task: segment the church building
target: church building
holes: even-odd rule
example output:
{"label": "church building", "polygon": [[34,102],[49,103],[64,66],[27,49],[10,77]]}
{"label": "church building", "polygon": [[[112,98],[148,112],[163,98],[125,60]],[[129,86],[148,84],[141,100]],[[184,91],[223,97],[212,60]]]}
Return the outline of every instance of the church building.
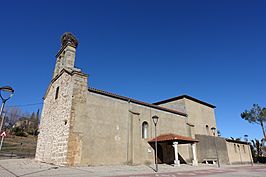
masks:
{"label": "church building", "polygon": [[[178,166],[182,163],[194,165],[198,165],[198,163],[218,163],[223,164],[246,163],[251,163],[252,161],[249,145],[245,142],[230,140],[217,136],[217,132],[215,116],[215,106],[187,95],[183,95],[164,100],[154,103],[148,103],[94,88],[88,84],[88,75],[84,73],[79,69],[75,67],[76,51],[78,44],[77,39],[70,33],[65,33],[61,39],[61,47],[56,56],[56,63],[52,79],[44,96],[44,100],[39,131],[36,154],[36,160],[59,165],[79,166],[86,165],[144,164],[153,164],[155,157],[155,142],[158,141],[157,150],[157,162]],[[154,118],[158,118],[156,126],[155,125]]]}

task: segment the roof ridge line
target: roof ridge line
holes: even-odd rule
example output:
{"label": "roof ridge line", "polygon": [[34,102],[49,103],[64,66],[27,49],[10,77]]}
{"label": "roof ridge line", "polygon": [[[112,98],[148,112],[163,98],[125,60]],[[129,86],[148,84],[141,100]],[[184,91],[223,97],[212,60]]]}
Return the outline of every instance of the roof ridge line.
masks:
{"label": "roof ridge line", "polygon": [[212,108],[216,108],[217,107],[213,105],[204,101],[202,101],[198,99],[188,95],[183,94],[185,95],[182,95],[170,98],[156,102],[153,103],[154,105],[158,105],[166,103],[173,101],[175,101],[181,99],[186,98],[190,100],[194,101],[201,104]]}
{"label": "roof ridge line", "polygon": [[141,101],[127,97],[116,94],[109,92],[97,89],[92,87],[88,87],[88,90],[94,92],[105,95],[106,96],[115,97],[113,98],[121,99],[125,101],[129,101],[134,103],[146,106],[157,109],[168,112],[176,114],[187,117],[187,114],[182,112],[177,111],[172,109],[167,108],[152,104],[153,103],[149,103]]}

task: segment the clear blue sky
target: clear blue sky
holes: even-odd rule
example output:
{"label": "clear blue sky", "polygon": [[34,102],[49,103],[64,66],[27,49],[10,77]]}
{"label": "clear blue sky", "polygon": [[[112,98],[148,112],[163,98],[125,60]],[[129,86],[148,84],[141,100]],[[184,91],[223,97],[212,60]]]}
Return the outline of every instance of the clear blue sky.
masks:
{"label": "clear blue sky", "polygon": [[[73,32],[79,40],[80,44],[77,50],[76,66],[82,68],[84,72],[89,74],[89,86],[148,102],[154,102],[183,94],[187,94],[217,106],[216,111],[216,117],[218,128],[224,137],[242,137],[246,133],[252,138],[262,138],[262,132],[259,126],[250,124],[240,118],[240,113],[246,109],[250,108],[254,102],[266,107],[266,81],[265,77],[266,55],[266,1],[225,0],[219,1],[188,0],[178,1],[138,1],[134,0],[120,1],[111,0],[79,1],[30,1],[0,1],[0,50],[1,70],[0,85],[11,85],[15,90],[14,96],[8,105],[22,105],[42,102],[42,98],[51,78],[55,63],[55,55],[59,49],[61,35],[67,31]],[[26,111],[35,111],[43,106],[20,107]]]}

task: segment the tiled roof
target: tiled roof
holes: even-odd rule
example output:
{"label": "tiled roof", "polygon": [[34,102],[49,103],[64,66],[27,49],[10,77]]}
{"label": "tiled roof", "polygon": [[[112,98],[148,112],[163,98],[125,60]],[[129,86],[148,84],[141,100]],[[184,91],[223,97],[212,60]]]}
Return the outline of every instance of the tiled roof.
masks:
{"label": "tiled roof", "polygon": [[171,109],[166,108],[152,104],[140,101],[126,97],[122,96],[112,93],[104,91],[89,87],[88,90],[88,91],[99,94],[107,96],[118,99],[130,102],[141,105],[156,109],[172,113],[177,114],[183,116],[187,116],[187,114]]}
{"label": "tiled roof", "polygon": [[[184,144],[189,143],[198,142],[198,140],[192,139],[194,138],[179,135],[175,134],[174,134],[168,133],[170,134],[165,134],[157,136],[157,141],[159,142],[172,141],[176,141],[180,143],[180,144]],[[155,142],[156,138],[154,138],[148,141],[149,142]]]}
{"label": "tiled roof", "polygon": [[152,104],[158,105],[166,103],[177,100],[185,98],[189,99],[196,102],[212,108],[216,108],[217,107],[213,105],[203,101],[197,99],[187,95],[182,95],[180,96],[179,96],[171,98],[161,101],[154,103]]}

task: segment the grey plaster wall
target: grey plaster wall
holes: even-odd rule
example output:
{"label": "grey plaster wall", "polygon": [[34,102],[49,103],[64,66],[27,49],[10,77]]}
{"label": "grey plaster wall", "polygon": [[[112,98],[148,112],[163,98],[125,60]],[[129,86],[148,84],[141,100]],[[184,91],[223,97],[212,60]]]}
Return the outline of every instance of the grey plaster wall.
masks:
{"label": "grey plaster wall", "polygon": [[253,160],[251,156],[251,153],[250,146],[246,144],[244,144],[233,142],[226,142],[227,147],[228,151],[229,160],[230,164],[249,164],[253,162]]}
{"label": "grey plaster wall", "polygon": [[[215,127],[217,130],[216,125],[216,123],[214,109],[205,105],[200,104],[194,101],[185,98],[185,102],[186,112],[188,115],[188,123],[194,125],[194,134],[208,135],[212,135],[211,128],[211,127]],[[205,127],[208,126],[208,128]]]}
{"label": "grey plaster wall", "polygon": [[[76,121],[81,122],[77,128],[81,132],[82,146],[81,159],[80,164],[97,165],[120,164],[136,164],[153,163],[154,159],[154,151],[148,142],[148,140],[155,137],[154,125],[151,117],[154,115],[160,116],[157,128],[157,135],[171,133],[187,136],[186,123],[186,117],[158,110],[144,106],[129,102],[90,92],[88,90],[87,95],[86,105],[79,107],[78,112],[83,114],[83,116],[77,116]],[[180,155],[189,162],[191,159],[191,147],[189,145],[180,147]],[[148,139],[142,139],[142,124],[144,121],[148,123]]]}
{"label": "grey plaster wall", "polygon": [[[198,158],[199,162],[203,162],[204,159],[217,159],[216,148],[217,148],[218,155],[219,161],[222,164],[229,164],[229,160],[226,142],[225,139],[219,137],[204,135],[200,135],[196,134],[195,136],[198,141],[199,139],[199,143],[197,143],[197,150]],[[216,142],[216,146],[215,144]]]}
{"label": "grey plaster wall", "polygon": [[174,101],[161,104],[160,105],[160,106],[168,108],[179,111],[185,113],[186,113],[185,100],[183,99],[179,99],[181,100],[176,100]]}
{"label": "grey plaster wall", "polygon": [[161,106],[179,111],[184,112],[188,115],[187,123],[190,125],[188,130],[187,130],[189,135],[190,133],[194,139],[195,135],[195,134],[208,135],[212,135],[211,128],[211,127],[215,127],[216,129],[216,123],[214,109],[208,106],[201,104],[189,99],[185,98],[182,99],[173,101],[159,105]]}

